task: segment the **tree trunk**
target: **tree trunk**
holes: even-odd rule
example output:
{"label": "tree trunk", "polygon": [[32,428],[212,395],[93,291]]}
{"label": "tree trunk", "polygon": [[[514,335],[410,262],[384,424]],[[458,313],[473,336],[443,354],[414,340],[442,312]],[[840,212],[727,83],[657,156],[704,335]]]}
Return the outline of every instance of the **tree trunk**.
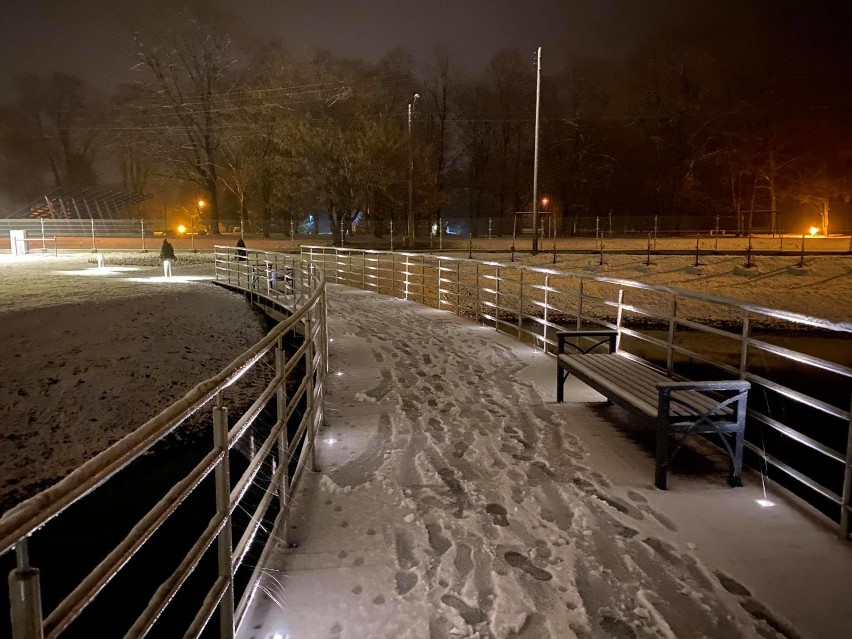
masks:
{"label": "tree trunk", "polygon": [[821,216],[821,221],[823,229],[823,233],[825,237],[829,237],[829,221],[830,203],[828,197],[822,201],[822,206],[820,214]]}
{"label": "tree trunk", "polygon": [[220,235],[219,226],[219,208],[217,186],[215,172],[213,172],[208,178],[206,186],[209,198],[210,223],[209,234],[214,235]]}

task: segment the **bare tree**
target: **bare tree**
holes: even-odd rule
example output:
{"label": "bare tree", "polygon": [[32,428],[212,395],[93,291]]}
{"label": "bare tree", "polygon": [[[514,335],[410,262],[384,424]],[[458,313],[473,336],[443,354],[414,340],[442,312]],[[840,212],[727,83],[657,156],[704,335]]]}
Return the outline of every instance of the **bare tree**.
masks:
{"label": "bare tree", "polygon": [[90,89],[79,78],[61,73],[54,73],[47,81],[33,75],[17,78],[18,105],[24,115],[28,134],[53,177],[56,186],[75,187],[92,186],[98,181],[94,166],[94,151],[102,114],[99,105]]}
{"label": "bare tree", "polygon": [[161,134],[165,156],[179,178],[199,184],[206,191],[209,204],[211,234],[219,234],[218,162],[221,154],[221,114],[227,107],[227,99],[232,83],[228,73],[236,62],[230,37],[213,32],[201,19],[191,18],[179,30],[158,40],[147,41],[137,34],[136,41],[140,65],[148,69],[153,79],[153,86],[159,99],[163,114],[157,129]]}
{"label": "bare tree", "polygon": [[156,150],[156,135],[149,125],[160,116],[151,103],[151,96],[146,87],[138,85],[123,85],[111,102],[111,134],[107,140],[116,161],[124,190],[139,193],[143,193],[157,164]]}
{"label": "bare tree", "polygon": [[431,144],[431,163],[432,185],[437,197],[437,204],[435,208],[435,223],[442,225],[442,210],[447,198],[445,193],[447,176],[454,166],[459,157],[459,152],[454,143],[454,130],[451,126],[452,109],[455,101],[456,83],[452,74],[450,58],[445,50],[439,48],[435,53],[434,67],[426,81],[425,90],[428,98],[426,107],[427,113],[428,138]]}

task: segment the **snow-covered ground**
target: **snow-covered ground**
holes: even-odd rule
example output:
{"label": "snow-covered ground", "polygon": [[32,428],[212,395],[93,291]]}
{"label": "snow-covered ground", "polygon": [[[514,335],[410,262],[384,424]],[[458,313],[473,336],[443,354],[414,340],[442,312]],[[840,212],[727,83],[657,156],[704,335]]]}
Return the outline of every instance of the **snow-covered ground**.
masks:
{"label": "snow-covered ground", "polygon": [[511,638],[515,639],[747,637],[833,639],[847,636],[852,619],[852,549],[835,538],[833,524],[802,514],[794,500],[762,490],[760,476],[748,474],[745,489],[727,488],[725,460],[700,446],[713,462],[696,476],[674,471],[668,492],[653,488],[653,453],[636,443],[641,439],[624,413],[575,380],[568,381],[566,404],[554,404],[554,360],[495,331],[443,312],[382,296],[330,286],[331,375],[328,379],[326,425],[320,435],[320,473],[307,475],[295,502],[289,526],[266,569],[261,592],[244,625],[240,638]]}
{"label": "snow-covered ground", "polygon": [[[630,255],[606,255],[602,267],[598,256],[584,255],[557,255],[557,263],[553,265],[553,255],[541,254],[535,257],[526,254],[515,258],[521,263],[562,270],[588,272],[597,275],[644,282],[726,297],[767,307],[791,311],[840,323],[852,324],[852,256],[817,256],[806,258],[803,268],[798,268],[799,259],[788,257],[755,257],[753,268],[745,269],[745,258],[741,256],[702,256],[697,268],[693,256],[654,256],[649,267],[642,256]],[[507,256],[500,254],[484,258],[508,261]]]}
{"label": "snow-covered ground", "polygon": [[[507,637],[528,639],[574,637],[845,637],[852,624],[852,549],[834,538],[835,528],[788,498],[770,494],[773,507],[759,507],[760,477],[751,474],[744,489],[728,489],[722,463],[697,479],[673,473],[668,493],[652,489],[653,457],[634,441],[630,424],[616,408],[587,405],[600,397],[572,381],[564,406],[553,404],[553,360],[493,331],[439,311],[333,286],[330,315],[332,344],[326,428],[320,445],[323,474],[307,475],[288,535],[296,550],[284,546],[264,585],[270,596],[245,628],[258,639],[314,637]],[[207,256],[182,257],[172,281],[164,281],[158,268],[142,264],[97,270],[86,254],[68,257],[0,258],[0,314],[4,337],[0,362],[0,483],[7,505],[60,476],[152,416],[200,380],[213,374],[262,335],[261,324],[242,298],[205,283],[213,269]],[[808,274],[792,274],[758,257],[759,277],[734,274],[735,263],[720,260],[719,272],[688,273],[688,258],[662,258],[645,274],[632,256],[617,277],[655,276],[660,283],[711,287],[714,292],[841,321],[849,321],[849,258],[808,258]],[[593,266],[597,258],[558,256],[557,269]],[[622,269],[613,255],[605,269]],[[542,254],[535,262],[550,265],[550,257]]]}
{"label": "snow-covered ground", "polygon": [[90,255],[51,257],[28,256],[24,261],[0,255],[0,444],[0,512],[47,486],[158,413],[200,381],[212,376],[264,335],[262,323],[243,298],[209,284],[211,268],[208,258],[200,265],[180,261],[171,280],[163,279],[161,267],[140,266],[98,268],[88,262]]}

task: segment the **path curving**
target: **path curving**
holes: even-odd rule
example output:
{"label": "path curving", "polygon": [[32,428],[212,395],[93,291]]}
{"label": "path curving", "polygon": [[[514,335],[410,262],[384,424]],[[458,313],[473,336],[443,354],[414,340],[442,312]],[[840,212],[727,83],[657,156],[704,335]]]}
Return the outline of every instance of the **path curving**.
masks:
{"label": "path curving", "polygon": [[[330,362],[325,425],[318,442],[321,472],[307,476],[294,505],[291,521],[266,567],[261,590],[241,630],[240,639],[448,638],[461,637],[530,639],[680,637],[799,637],[789,623],[755,598],[746,584],[706,564],[676,534],[677,525],[653,505],[645,490],[619,488],[587,465],[588,451],[575,432],[581,424],[608,428],[590,408],[557,405],[530,380],[552,377],[553,360],[490,329],[416,304],[336,286],[329,286]],[[706,491],[731,490],[713,484]]]}

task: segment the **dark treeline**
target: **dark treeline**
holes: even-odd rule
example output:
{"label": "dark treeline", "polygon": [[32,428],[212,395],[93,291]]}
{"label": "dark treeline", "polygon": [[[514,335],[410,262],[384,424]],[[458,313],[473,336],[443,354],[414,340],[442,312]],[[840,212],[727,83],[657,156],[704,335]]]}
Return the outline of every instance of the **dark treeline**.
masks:
{"label": "dark treeline", "polygon": [[[156,196],[141,213],[153,218],[179,201],[215,234],[223,221],[241,220],[265,235],[326,217],[337,243],[341,227],[356,222],[378,236],[387,234],[392,219],[399,235],[405,230],[411,177],[416,239],[450,219],[466,233],[485,234],[491,219],[494,234],[511,233],[515,211],[531,211],[536,73],[533,53],[502,49],[478,73],[462,72],[460,63],[438,49],[429,63],[418,66],[404,50],[393,49],[377,62],[341,58],[325,51],[300,60],[278,44],[245,44],[229,37],[226,22],[179,15],[157,31],[136,34],[138,65],[128,73],[128,83],[112,95],[101,94],[77,78],[60,74],[20,77],[0,108],[0,189],[9,203],[21,203],[57,187],[81,187],[105,183]],[[543,57],[539,193],[560,234],[586,230],[595,218],[616,231],[646,231],[655,215],[661,228],[687,230],[713,229],[717,215],[728,232],[785,230],[792,233],[812,224],[827,232],[849,227],[852,136],[848,51],[799,40],[764,18],[759,31],[746,19],[723,32],[659,35],[619,62],[574,56],[559,62]],[[192,206],[198,197],[205,199],[205,210]]]}

